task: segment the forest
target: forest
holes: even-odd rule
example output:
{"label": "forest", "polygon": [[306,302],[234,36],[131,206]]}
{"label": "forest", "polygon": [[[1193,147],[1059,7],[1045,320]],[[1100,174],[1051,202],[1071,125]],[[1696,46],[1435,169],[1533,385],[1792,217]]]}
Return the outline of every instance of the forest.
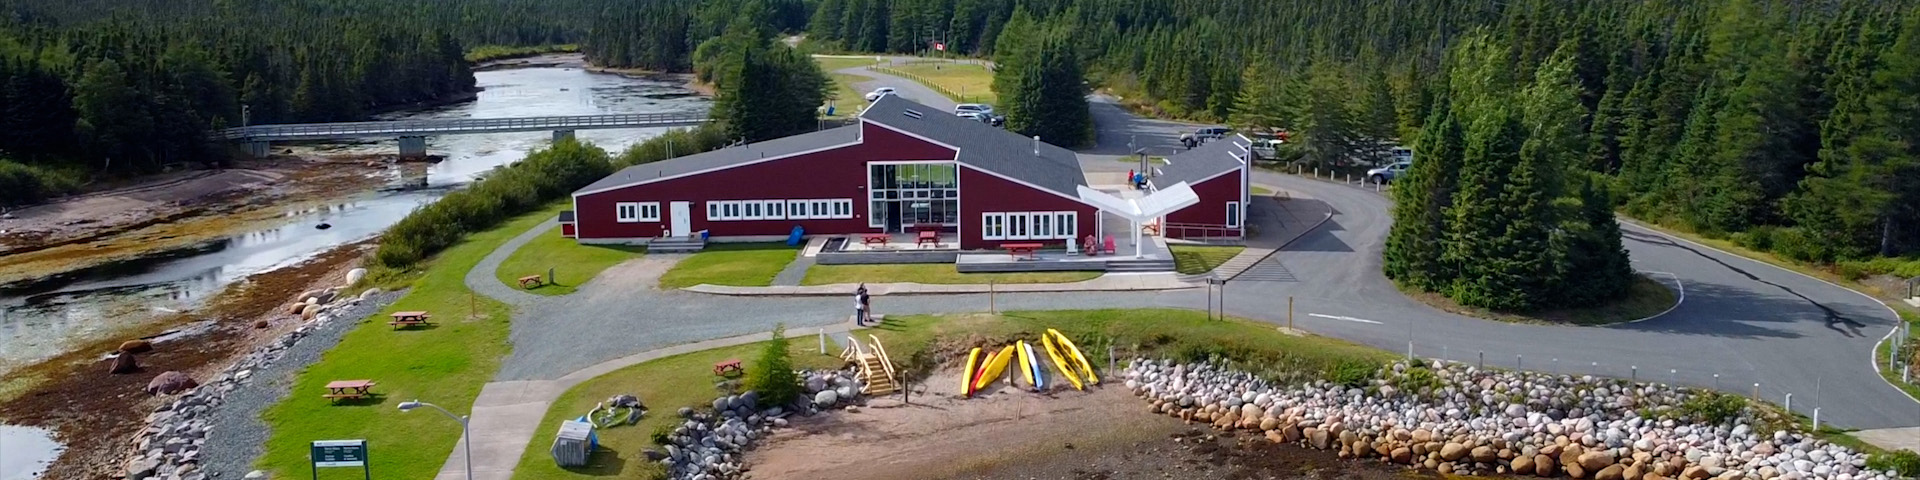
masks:
{"label": "forest", "polygon": [[[1848,275],[1885,272],[1920,277],[1920,263],[1872,260],[1920,252],[1920,146],[1913,145],[1920,97],[1920,15],[1913,1],[1829,0],[1514,0],[1505,2],[1304,0],[1279,3],[1251,0],[815,0],[807,32],[817,49],[922,53],[937,40],[958,54],[992,57],[1017,11],[1028,13],[1047,29],[1063,29],[1093,81],[1152,114],[1229,124],[1245,130],[1285,129],[1293,135],[1285,159],[1337,166],[1379,160],[1388,144],[1419,146],[1437,109],[1454,110],[1463,129],[1472,131],[1488,112],[1459,108],[1460,83],[1476,91],[1528,88],[1543,67],[1563,65],[1571,72],[1568,137],[1546,172],[1567,171],[1557,195],[1577,198],[1579,180],[1592,173],[1596,192],[1632,216],[1806,261],[1839,262]],[[1485,52],[1483,78],[1462,78],[1460,49],[1469,42]],[[1524,124],[1517,146],[1537,127]]]}

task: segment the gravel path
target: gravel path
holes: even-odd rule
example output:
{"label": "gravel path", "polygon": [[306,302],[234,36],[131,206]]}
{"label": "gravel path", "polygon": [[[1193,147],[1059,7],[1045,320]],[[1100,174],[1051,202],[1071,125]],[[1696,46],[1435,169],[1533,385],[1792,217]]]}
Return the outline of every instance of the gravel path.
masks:
{"label": "gravel path", "polygon": [[254,370],[246,380],[224,397],[224,404],[206,414],[212,431],[201,451],[200,465],[215,478],[236,479],[253,470],[271,433],[269,426],[259,418],[261,413],[287,396],[297,373],[318,361],[323,353],[333,348],[350,329],[361,324],[363,319],[399,298],[403,292],[388,292],[334,313],[336,317],[283,351],[282,356],[268,365]]}
{"label": "gravel path", "polygon": [[545,234],[558,227],[558,222],[544,222],[515,237],[498,247],[468,272],[464,279],[465,284],[471,289],[486,296],[514,305],[524,305],[532,303],[544,297],[515,289],[499,281],[495,274],[501,264],[521,247],[541,235]]}
{"label": "gravel path", "polygon": [[816,257],[798,256],[777,275],[772,282],[772,286],[800,286],[808,269],[816,263]]}

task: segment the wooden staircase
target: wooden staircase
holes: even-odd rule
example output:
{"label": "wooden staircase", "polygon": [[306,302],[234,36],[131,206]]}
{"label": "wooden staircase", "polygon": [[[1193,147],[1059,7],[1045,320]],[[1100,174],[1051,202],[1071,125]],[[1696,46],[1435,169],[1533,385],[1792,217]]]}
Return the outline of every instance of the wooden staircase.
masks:
{"label": "wooden staircase", "polygon": [[872,342],[870,348],[863,347],[860,341],[855,337],[849,336],[850,346],[841,354],[842,358],[859,366],[859,375],[865,386],[861,393],[872,396],[888,395],[899,390],[894,369],[884,347],[874,335],[868,335]]}

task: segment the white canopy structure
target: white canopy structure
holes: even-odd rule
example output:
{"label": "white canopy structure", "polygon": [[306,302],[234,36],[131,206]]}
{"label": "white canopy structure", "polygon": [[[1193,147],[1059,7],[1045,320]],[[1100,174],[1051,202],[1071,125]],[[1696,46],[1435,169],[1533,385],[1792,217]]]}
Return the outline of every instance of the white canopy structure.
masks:
{"label": "white canopy structure", "polygon": [[1141,225],[1148,221],[1199,203],[1199,198],[1186,182],[1180,182],[1147,194],[1141,198],[1131,199],[1122,198],[1084,186],[1076,188],[1080,199],[1106,212],[1121,216],[1132,222],[1133,245],[1135,245],[1135,258],[1141,258]]}

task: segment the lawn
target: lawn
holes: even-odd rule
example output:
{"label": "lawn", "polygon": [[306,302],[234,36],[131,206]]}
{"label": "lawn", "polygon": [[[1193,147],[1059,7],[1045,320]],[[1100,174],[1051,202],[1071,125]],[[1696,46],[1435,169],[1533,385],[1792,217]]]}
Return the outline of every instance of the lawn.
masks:
{"label": "lawn", "polygon": [[1665,312],[1678,302],[1678,296],[1670,286],[1671,279],[1654,279],[1644,275],[1636,275],[1634,283],[1631,287],[1626,298],[1611,303],[1585,308],[1572,308],[1520,313],[1514,312],[1497,312],[1479,308],[1459,305],[1446,296],[1435,293],[1401,289],[1409,297],[1448,312],[1480,318],[1517,323],[1566,324],[1592,326],[1612,324],[1643,319]]}
{"label": "lawn", "polygon": [[1240,253],[1246,247],[1240,246],[1168,245],[1174,256],[1177,273],[1194,275],[1207,273]]}
{"label": "lawn", "polygon": [[857,114],[865,104],[864,93],[855,89],[854,85],[864,82],[872,81],[873,78],[860,75],[837,73],[829,73],[835,87],[829,99],[836,107],[835,116],[843,117]]}
{"label": "lawn", "polygon": [[1275,191],[1267,188],[1255,185],[1250,187],[1251,194],[1255,196],[1270,196],[1276,193]]}
{"label": "lawn", "polygon": [[983,284],[988,283],[1011,284],[1065,283],[1089,280],[1100,276],[1102,272],[1084,271],[998,273],[960,273],[952,263],[934,264],[837,265],[815,265],[809,268],[802,282],[803,285],[822,285],[852,283],[887,283],[906,282],[928,284]]}
{"label": "lawn", "polygon": [[994,103],[998,98],[991,89],[992,73],[983,66],[974,64],[935,62],[920,62],[892,66],[891,68],[914,75],[951,92],[950,96],[957,102]]}
{"label": "lawn", "polygon": [[[418,398],[456,412],[466,411],[512,347],[508,342],[510,310],[506,304],[472,294],[462,282],[468,271],[490,252],[509,239],[557,215],[567,205],[559,203],[513,219],[492,230],[475,234],[437,256],[402,299],[348,332],[343,341],[295,378],[290,395],[261,414],[272,432],[260,465],[278,479],[308,477],[310,441],[336,439],[366,439],[371,451],[370,468],[386,478],[433,478],[462,433],[458,425],[436,412],[403,413],[396,408],[399,402]],[[320,397],[327,381],[368,378],[378,383],[375,399],[331,404]],[[388,312],[422,310],[433,313],[436,326],[395,331],[385,324]],[[327,478],[345,478],[358,472],[330,471]]]}
{"label": "lawn", "polygon": [[558,228],[541,235],[519,248],[500,265],[494,274],[501,282],[511,287],[519,288],[518,278],[529,275],[545,275],[551,267],[555,275],[552,283],[529,290],[529,292],[542,295],[564,295],[574,292],[577,287],[592,279],[605,269],[629,259],[636,258],[645,252],[644,246],[598,245],[582,244],[573,239],[561,236]]}
{"label": "lawn", "polygon": [[[935,362],[948,362],[973,345],[1000,345],[1015,339],[1034,339],[1046,328],[1058,329],[1070,337],[1098,367],[1105,370],[1110,346],[1121,359],[1143,354],[1193,360],[1215,356],[1272,378],[1319,378],[1357,365],[1369,372],[1377,365],[1397,358],[1394,354],[1333,339],[1286,334],[1266,324],[1239,320],[1207,320],[1203,312],[1188,310],[1134,309],[1120,310],[1011,312],[1004,315],[890,316],[886,325],[858,332],[863,341],[868,334],[879,337],[903,372],[916,356]],[[653,445],[651,432],[675,423],[672,412],[682,406],[705,406],[718,394],[709,365],[718,360],[732,358],[746,359],[751,370],[760,343],[698,352],[642,363],[589,380],[568,390],[545,415],[536,437],[522,454],[514,479],[523,480],[599,478],[658,478],[663,474],[657,463],[645,462],[640,451]],[[599,430],[602,449],[591,459],[592,467],[569,471],[555,467],[546,451],[561,422],[582,415],[603,399],[621,393],[635,394],[653,410],[636,426]],[[800,333],[792,338],[792,353],[797,368],[832,366],[840,363],[836,357],[819,355],[814,338]],[[915,355],[931,347],[943,349]],[[837,347],[829,346],[829,354],[838,354]]]}
{"label": "lawn", "polygon": [[734,286],[767,286],[771,284],[775,276],[794,260],[799,250],[781,243],[718,243],[707,245],[703,251],[681,261],[661,277],[660,286],[667,289],[682,288],[703,284]]}
{"label": "lawn", "polygon": [[876,63],[872,57],[837,57],[815,56],[813,58],[817,64],[819,64],[823,72],[831,73],[837,70],[874,65]]}
{"label": "lawn", "polygon": [[[1900,370],[1888,366],[1889,349],[1893,347],[1893,337],[1891,336],[1876,345],[1874,360],[1881,375],[1890,383],[1898,387],[1912,397],[1920,398],[1920,385],[1904,382]],[[1910,324],[1920,325],[1920,315],[1916,315],[1903,311],[1899,311],[1902,320]],[[1916,340],[1920,340],[1920,329],[1909,328],[1909,337],[1903,341],[1903,345],[1914,345]]]}

